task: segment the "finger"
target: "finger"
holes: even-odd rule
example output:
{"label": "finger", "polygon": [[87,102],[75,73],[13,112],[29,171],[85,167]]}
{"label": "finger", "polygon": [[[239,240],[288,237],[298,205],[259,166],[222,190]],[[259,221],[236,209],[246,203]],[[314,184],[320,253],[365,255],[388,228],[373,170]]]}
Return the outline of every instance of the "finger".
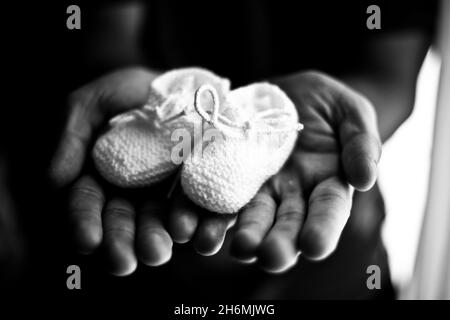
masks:
{"label": "finger", "polygon": [[378,164],[381,154],[381,146],[380,141],[368,134],[363,133],[356,135],[348,141],[343,147],[342,158],[344,171],[349,182],[351,184],[359,191],[367,191],[373,186],[377,178],[377,170]]}
{"label": "finger", "polygon": [[299,238],[299,247],[303,255],[312,259],[323,259],[332,253],[336,247],[340,236],[350,215],[352,200],[351,188],[347,183],[336,177],[332,177],[322,182],[314,188],[310,196],[308,207],[308,214]]}
{"label": "finger", "polygon": [[104,241],[103,243],[105,256],[108,270],[113,274],[119,276],[123,276],[131,274],[137,268],[137,261],[134,250],[135,226],[135,214],[134,209],[130,203],[121,199],[114,199],[108,203],[104,211],[103,216]]}
{"label": "finger", "polygon": [[199,210],[194,204],[181,193],[175,196],[173,205],[169,214],[169,223],[168,228],[173,240],[178,243],[185,243],[191,240],[191,239],[194,234],[198,224],[198,214]]}
{"label": "finger", "polygon": [[69,208],[68,206],[70,228],[73,234],[73,237],[76,248],[80,253],[87,254],[91,253],[100,245],[102,238],[102,223],[101,214],[105,201],[103,192],[99,185],[90,176],[84,176],[78,180],[72,189],[69,198]]}
{"label": "finger", "polygon": [[290,179],[280,185],[281,193],[281,201],[276,213],[275,223],[261,244],[258,254],[258,262],[263,269],[269,272],[279,273],[288,269],[296,263],[299,253],[297,242],[299,234],[305,218],[305,207],[302,192],[298,180],[294,179]]}
{"label": "finger", "polygon": [[71,95],[68,102],[68,113],[66,122],[63,130],[62,137],[58,145],[57,150],[52,160],[50,171],[50,176],[52,180],[58,187],[65,185],[77,177],[81,170],[86,156],[86,152],[92,133],[100,124],[103,120],[102,116],[98,109],[98,98],[93,92],[94,89],[82,89]]}
{"label": "finger", "polygon": [[232,215],[226,214],[224,215],[207,212],[205,212],[197,229],[193,242],[194,247],[199,254],[206,256],[210,256],[216,254],[221,248],[223,244],[225,238],[226,232],[232,225],[235,221],[236,215]]}
{"label": "finger", "polygon": [[342,163],[345,175],[350,184],[360,191],[365,191],[371,188],[375,183],[377,176],[377,168],[379,160],[381,156],[381,141],[378,133],[376,115],[374,108],[368,100],[349,90],[341,90],[339,104],[341,109],[340,116],[340,138],[343,146],[342,155]]}
{"label": "finger", "polygon": [[235,232],[232,238],[230,246],[230,254],[243,262],[250,262],[256,258],[256,251],[259,246],[272,225],[275,217],[276,204],[271,194],[265,185],[250,202],[245,207],[239,215],[235,228]]}
{"label": "finger", "polygon": [[123,111],[143,105],[148,97],[149,85],[155,76],[151,73],[138,69],[127,69],[110,74],[87,85],[74,92],[69,98],[68,107],[68,116],[64,128],[63,133],[50,167],[50,177],[57,186],[63,186],[72,181],[78,176],[86,157],[86,151],[90,142],[92,133],[104,123],[106,118]]}
{"label": "finger", "polygon": [[161,218],[166,212],[166,208],[162,203],[156,202],[150,202],[143,206],[138,217],[138,227],[136,243],[139,259],[145,264],[149,266],[159,266],[169,261],[172,255],[172,248],[173,244],[172,239],[164,227]]}

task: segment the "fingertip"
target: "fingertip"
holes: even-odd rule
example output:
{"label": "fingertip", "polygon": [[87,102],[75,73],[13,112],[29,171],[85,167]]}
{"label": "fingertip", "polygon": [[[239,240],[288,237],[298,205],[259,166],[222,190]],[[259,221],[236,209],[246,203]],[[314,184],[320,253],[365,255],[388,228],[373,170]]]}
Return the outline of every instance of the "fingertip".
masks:
{"label": "fingertip", "polygon": [[102,240],[102,229],[95,225],[94,225],[88,221],[83,221],[75,228],[74,235],[74,240],[76,249],[78,253],[83,254],[90,254],[94,252],[100,245]]}
{"label": "fingertip", "polygon": [[260,244],[260,240],[258,236],[247,230],[243,229],[237,231],[233,236],[230,246],[230,254],[236,259],[243,262],[250,262],[256,259],[256,250],[259,244]]}
{"label": "fingertip", "polygon": [[352,204],[352,190],[350,186],[340,178],[336,177],[331,177],[317,185],[310,195],[308,211],[308,216],[298,238],[298,247],[303,254],[308,258],[314,260],[320,260],[326,258],[334,251],[337,246],[342,233],[350,216]]}
{"label": "fingertip", "polygon": [[105,245],[106,267],[110,274],[121,277],[130,275],[136,270],[137,266],[137,260],[133,252],[125,242],[118,240],[113,241],[108,241],[106,247]]}
{"label": "fingertip", "polygon": [[101,214],[104,203],[104,195],[102,190],[95,180],[88,176],[84,176],[77,181],[71,190],[69,198],[68,210],[69,214],[68,219],[73,243],[78,252],[84,254],[91,254],[100,244],[103,237],[103,232]]}
{"label": "fingertip", "polygon": [[254,264],[257,260],[257,257],[255,256],[252,257],[247,259],[243,259],[237,258],[233,256],[231,256],[232,259],[239,263],[246,265]]}
{"label": "fingertip", "polygon": [[115,271],[111,271],[110,273],[118,277],[124,277],[128,276],[132,274],[136,271],[137,267],[137,260],[130,260],[130,261],[125,264],[124,264],[122,268]]}
{"label": "fingertip", "polygon": [[158,232],[154,230],[146,233],[142,234],[138,240],[137,250],[140,261],[146,265],[155,267],[162,265],[166,263],[171,260],[172,254],[172,249],[173,245],[172,238],[165,232]]}
{"label": "fingertip", "polygon": [[310,260],[318,261],[322,260],[326,258],[336,249],[337,243],[331,243],[328,236],[327,232],[322,228],[317,228],[310,226],[309,228],[300,234],[299,241],[299,248],[303,256],[304,256]]}
{"label": "fingertip", "polygon": [[168,228],[174,242],[182,244],[187,242],[191,240],[194,234],[197,227],[198,222],[198,218],[196,214],[188,212],[184,212],[183,214],[172,213],[169,220],[169,224]]}
{"label": "fingertip", "polygon": [[195,249],[200,255],[209,256],[213,255],[219,252],[224,242],[227,231],[236,220],[236,215],[225,215],[210,213],[208,213],[202,220],[201,224],[198,227],[196,233],[194,237],[193,244]]}
{"label": "fingertip", "polygon": [[345,169],[349,182],[356,190],[361,191],[367,191],[372,188],[376,181],[377,177],[377,164],[375,160],[362,155],[358,156],[351,160]]}
{"label": "fingertip", "polygon": [[74,178],[75,180],[75,176],[71,174],[64,168],[67,167],[63,165],[57,160],[55,160],[50,166],[48,170],[48,175],[50,183],[52,188],[58,189],[63,187],[70,183]]}
{"label": "fingertip", "polygon": [[367,191],[374,185],[377,178],[377,170],[378,164],[382,151],[381,143],[375,134],[359,133],[354,136],[345,143],[342,153],[342,162],[345,175],[349,183],[355,187],[358,191]]}
{"label": "fingertip", "polygon": [[216,254],[217,254],[221,247],[221,245],[217,244],[218,243],[210,239],[205,239],[195,238],[194,241],[194,248],[197,253],[203,256],[212,256]]}
{"label": "fingertip", "polygon": [[221,249],[224,239],[224,235],[220,234],[216,229],[212,228],[204,228],[194,236],[193,244],[195,249],[198,254],[205,256],[210,256],[214,255]]}
{"label": "fingertip", "polygon": [[277,273],[277,274],[285,272],[291,268],[295,265],[298,259],[299,253],[297,249],[293,246],[291,241],[282,237],[267,237],[263,242],[259,251],[258,257],[258,261],[261,268],[265,271],[269,273]]}

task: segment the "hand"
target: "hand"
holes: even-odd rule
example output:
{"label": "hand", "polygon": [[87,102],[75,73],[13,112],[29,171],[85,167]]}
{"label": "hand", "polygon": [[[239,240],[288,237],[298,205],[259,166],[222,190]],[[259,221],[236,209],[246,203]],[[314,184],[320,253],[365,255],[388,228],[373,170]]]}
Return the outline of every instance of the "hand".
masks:
{"label": "hand", "polygon": [[[68,206],[70,229],[77,251],[88,254],[98,251],[99,247],[108,270],[114,275],[128,275],[136,269],[138,259],[148,266],[158,266],[171,259],[173,240],[166,230],[165,225],[169,203],[166,199],[172,181],[166,181],[155,187],[132,191],[113,187],[89,171],[89,155],[90,149],[96,138],[98,130],[113,116],[133,108],[139,108],[147,101],[150,84],[157,74],[141,69],[135,68],[118,71],[103,77],[77,90],[70,95],[68,105],[68,117],[63,134],[51,165],[50,175],[55,184],[60,187],[70,185],[70,197]],[[180,210],[173,210],[170,219],[170,229],[176,241],[181,242],[194,238],[194,245],[200,253],[207,255],[217,252],[220,247],[226,232],[235,217],[226,217],[208,214],[204,216],[196,210],[194,215],[189,212],[190,205],[183,205],[183,198],[178,197],[174,204],[175,209],[182,205]]]}
{"label": "hand", "polygon": [[251,261],[256,259],[263,269],[272,272],[281,272],[294,265],[300,252],[307,258],[316,259],[323,259],[332,253],[336,247],[341,233],[349,217],[352,204],[352,186],[361,192],[371,188],[376,180],[378,163],[381,153],[381,144],[377,128],[376,113],[368,100],[345,85],[325,75],[314,72],[304,72],[275,81],[290,97],[297,107],[301,121],[305,126],[299,137],[294,151],[284,168],[267,182],[239,215],[231,245],[231,253],[237,258],[243,261]]}

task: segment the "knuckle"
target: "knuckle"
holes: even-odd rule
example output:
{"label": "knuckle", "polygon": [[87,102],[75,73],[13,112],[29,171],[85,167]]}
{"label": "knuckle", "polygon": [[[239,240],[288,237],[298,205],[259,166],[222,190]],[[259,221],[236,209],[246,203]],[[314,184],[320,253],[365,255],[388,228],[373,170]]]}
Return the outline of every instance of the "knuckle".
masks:
{"label": "knuckle", "polygon": [[355,105],[359,112],[363,115],[369,118],[372,123],[376,124],[377,118],[376,112],[375,108],[370,100],[364,95],[356,92],[355,94],[355,98],[356,102]]}
{"label": "knuckle", "polygon": [[167,232],[160,226],[155,225],[151,224],[146,224],[148,225],[143,225],[139,227],[139,229],[138,234],[139,238],[146,238],[150,236],[154,236],[155,235],[161,238],[167,238],[168,236]]}
{"label": "knuckle", "polygon": [[322,203],[334,203],[338,202],[342,204],[347,204],[348,200],[347,198],[346,198],[338,192],[336,192],[331,190],[327,190],[311,196],[309,203],[310,207],[313,202]]}
{"label": "knuckle", "polygon": [[134,217],[134,211],[130,205],[109,205],[105,210],[105,215],[113,219],[121,219],[119,220],[128,219],[126,220],[135,218]]}
{"label": "knuckle", "polygon": [[102,91],[93,84],[89,84],[76,90],[69,94],[66,100],[66,106],[68,110],[68,117],[67,121],[68,129],[71,129],[72,126],[75,126],[74,130],[76,131],[80,125],[80,124],[76,122],[88,122],[89,119],[96,119],[100,117],[99,112],[97,105],[99,101],[102,96]]}
{"label": "knuckle", "polygon": [[100,212],[93,211],[91,207],[80,207],[72,209],[70,217],[70,222],[71,222],[80,227],[96,225],[101,225],[102,219],[101,220]]}
{"label": "knuckle", "polygon": [[67,100],[67,104],[70,110],[72,110],[80,106],[86,106],[88,101],[93,98],[93,90],[92,90],[90,85],[86,85],[73,91],[68,95]]}
{"label": "knuckle", "polygon": [[302,213],[298,208],[285,208],[279,215],[277,218],[277,222],[286,222],[289,224],[297,225],[298,224],[303,220]]}
{"label": "knuckle", "polygon": [[92,185],[77,185],[79,186],[75,186],[72,190],[72,199],[77,202],[80,201],[86,201],[86,199],[95,200],[102,202],[104,201],[104,196],[102,192],[96,186]]}
{"label": "knuckle", "polygon": [[123,242],[123,240],[134,240],[135,233],[133,228],[124,226],[116,225],[112,225],[107,228],[105,228],[104,234],[106,238],[108,238],[110,242],[114,244],[118,244]]}
{"label": "knuckle", "polygon": [[258,194],[246,205],[246,209],[259,209],[262,207],[273,209],[275,208],[275,201],[269,195],[263,194]]}
{"label": "knuckle", "polygon": [[113,225],[118,224],[119,221],[122,224],[129,224],[134,223],[135,216],[135,212],[133,206],[127,201],[120,199],[114,199],[109,202],[106,207],[104,213],[105,218],[110,222],[109,224]]}
{"label": "knuckle", "polygon": [[262,221],[253,219],[251,220],[241,221],[239,224],[239,228],[248,230],[249,229],[253,230],[256,229],[260,229],[264,226],[263,225]]}
{"label": "knuckle", "polygon": [[290,195],[286,197],[283,199],[282,197],[281,203],[279,207],[279,212],[297,212],[297,214],[304,212],[305,206],[303,197],[300,195]]}
{"label": "knuckle", "polygon": [[316,82],[325,83],[329,81],[330,79],[330,77],[326,74],[323,72],[313,69],[312,69],[304,72],[305,76]]}

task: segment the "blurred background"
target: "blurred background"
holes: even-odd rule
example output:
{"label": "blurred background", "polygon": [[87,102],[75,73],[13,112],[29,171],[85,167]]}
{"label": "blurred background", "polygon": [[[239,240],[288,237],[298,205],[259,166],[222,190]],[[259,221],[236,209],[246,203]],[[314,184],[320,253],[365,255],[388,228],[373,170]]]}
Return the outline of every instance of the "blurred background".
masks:
{"label": "blurred background", "polygon": [[[400,297],[404,297],[415,277],[421,277],[415,271],[418,257],[425,214],[427,207],[430,171],[432,162],[434,130],[439,81],[446,56],[442,56],[442,47],[433,46],[428,52],[418,78],[414,111],[408,119],[384,145],[383,154],[379,171],[379,183],[386,206],[386,218],[383,228],[383,241],[387,249],[393,283],[400,292]],[[18,182],[9,174],[9,168],[19,169],[26,177],[36,175],[31,166],[24,169],[23,163],[28,164],[28,159],[18,161],[0,148],[0,287],[6,281],[14,285],[21,282],[26,284],[29,278],[33,278],[33,270],[36,266],[32,261],[42,263],[42,269],[51,274],[60,273],[55,281],[58,286],[65,283],[65,274],[59,270],[52,270],[73,262],[72,257],[66,258],[68,247],[62,240],[65,230],[47,230],[43,232],[34,229],[38,222],[44,225],[52,218],[55,225],[60,224],[61,211],[48,215],[41,203],[58,202],[58,199],[44,199],[36,191],[42,188],[43,173],[25,185]],[[113,39],[104,38],[104,43],[94,41],[87,43],[86,48],[94,47],[100,50],[93,53],[92,64],[97,66],[111,64],[103,58],[108,55],[111,60],[118,61],[123,55],[138,60],[142,59],[127,51],[136,39],[128,36],[128,31],[138,27],[136,23],[141,12],[131,5],[124,14],[134,17],[126,24],[116,26],[121,30],[113,30],[109,33]],[[74,49],[71,55],[68,49],[58,46],[50,56],[69,57],[73,63],[53,61],[60,67],[62,73],[79,69],[82,64],[84,48],[74,46],[83,35],[84,30],[78,34],[70,34]],[[48,86],[66,87],[60,90],[65,93],[108,69],[86,68],[82,78],[74,71],[71,84],[61,83],[60,78],[50,80]],[[48,134],[45,144],[33,144],[28,152],[32,154],[46,153],[50,154],[56,139],[55,134]],[[20,136],[9,142],[8,150],[15,151],[28,142],[28,137]],[[450,21],[450,1],[442,0],[440,12],[443,21]],[[22,220],[15,218],[18,211],[31,212],[26,228],[20,228]],[[112,47],[106,44],[116,41],[119,36],[130,42],[130,46]],[[450,26],[441,23],[441,30],[445,30],[447,34],[440,33],[440,39],[450,39]],[[39,233],[40,242],[26,241],[26,234]],[[36,108],[30,112],[39,112],[39,117],[53,119],[48,110],[41,111]],[[63,257],[64,262],[52,267],[45,258],[53,259]],[[45,159],[33,159],[36,167],[45,167],[49,160]],[[61,33],[61,38],[51,38],[52,45],[58,44],[58,39],[66,42],[67,30]],[[17,194],[25,193],[33,195],[26,201],[17,201]],[[116,17],[114,12],[105,10],[102,19],[106,20],[110,16]],[[441,220],[444,233],[450,234],[450,225],[445,226],[445,220]],[[58,108],[64,103],[63,97],[58,97]],[[65,3],[58,8],[58,12],[65,12]],[[94,24],[101,26],[107,25],[96,19]],[[28,205],[36,210],[27,211],[22,208]],[[42,277],[41,284],[46,285],[49,280]],[[450,82],[439,85],[450,89]],[[60,23],[64,25],[65,16],[61,15]],[[442,244],[449,251],[450,242]],[[129,60],[124,59],[120,64],[128,64]],[[7,134],[2,134],[0,138],[6,140]],[[32,113],[27,119],[35,119]],[[30,276],[22,277],[22,271]],[[443,252],[435,252],[438,257]]]}
{"label": "blurred background", "polygon": [[410,117],[383,146],[383,153],[379,170],[379,183],[384,197],[386,208],[386,218],[383,230],[383,239],[388,252],[393,282],[400,289],[405,289],[412,276],[420,235],[427,197],[429,173],[431,158],[433,130],[441,60],[435,49],[430,49],[421,68],[417,83],[415,106],[413,112]]}
{"label": "blurred background", "polygon": [[450,208],[449,194],[450,188],[450,145],[448,141],[450,130],[448,123],[450,119],[450,95],[448,90],[450,86],[450,5],[449,1],[442,1],[440,7],[437,39],[434,48],[429,50],[423,64],[417,81],[415,107],[411,117],[404,123],[384,146],[384,153],[380,168],[380,185],[385,197],[387,216],[383,230],[383,236],[388,252],[393,281],[399,291],[399,298],[450,299],[450,278],[449,274],[450,262],[449,248]]}

